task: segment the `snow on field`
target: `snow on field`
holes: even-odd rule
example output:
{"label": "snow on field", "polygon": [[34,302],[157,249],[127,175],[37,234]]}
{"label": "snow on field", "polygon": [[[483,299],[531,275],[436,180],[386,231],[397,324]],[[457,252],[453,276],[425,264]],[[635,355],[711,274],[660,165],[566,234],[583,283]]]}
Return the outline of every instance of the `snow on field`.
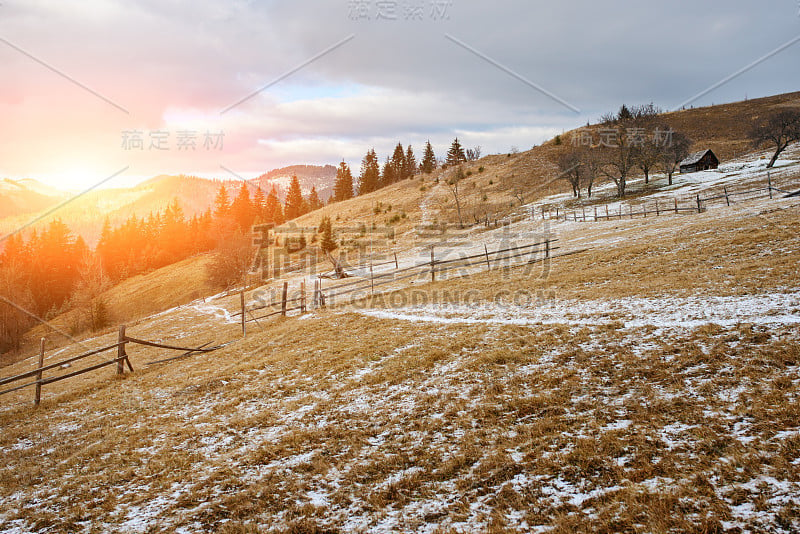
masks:
{"label": "snow on field", "polygon": [[376,318],[447,324],[488,324],[525,325],[548,324],[593,325],[620,323],[622,327],[631,328],[650,325],[659,328],[680,328],[689,329],[706,324],[730,326],[742,323],[765,325],[800,325],[800,289],[781,293],[720,297],[709,296],[646,298],[627,298],[587,300],[567,299],[552,300],[522,305],[511,303],[483,303],[475,305],[429,305],[388,309],[376,309],[358,310],[360,314]]}

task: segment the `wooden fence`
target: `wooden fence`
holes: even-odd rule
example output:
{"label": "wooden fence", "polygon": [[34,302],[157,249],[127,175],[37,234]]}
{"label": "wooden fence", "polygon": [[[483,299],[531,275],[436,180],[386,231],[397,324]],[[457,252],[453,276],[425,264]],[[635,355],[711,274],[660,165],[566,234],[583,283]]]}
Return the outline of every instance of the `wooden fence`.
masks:
{"label": "wooden fence", "polygon": [[[520,265],[550,259],[552,251],[559,250],[552,244],[558,240],[553,239],[526,245],[511,247],[490,252],[484,244],[484,253],[449,259],[436,259],[434,246],[430,251],[430,261],[400,268],[395,254],[394,261],[377,264],[367,264],[356,267],[364,270],[369,269],[369,277],[362,277],[327,288],[323,288],[323,278],[315,281],[311,305],[315,308],[324,308],[337,297],[350,296],[355,300],[373,294],[377,288],[414,277],[429,276],[431,281],[435,281],[438,274],[453,270],[485,265],[488,270],[501,263],[525,256],[531,257]],[[305,282],[300,282],[299,297],[288,299],[288,281],[282,284],[281,298],[267,303],[247,307],[244,290],[240,294],[241,310],[234,315],[241,318],[242,334],[246,335],[247,323],[277,316],[286,316],[288,312],[300,310],[301,314],[306,312],[308,308]],[[391,271],[376,274],[373,268],[381,265],[395,265]],[[268,310],[263,315],[255,316],[263,310]]]}
{"label": "wooden fence", "polygon": [[704,197],[698,194],[691,200],[673,198],[672,202],[655,200],[649,203],[643,203],[636,209],[629,203],[626,210],[621,204],[615,209],[611,209],[607,206],[594,206],[590,208],[570,209],[554,208],[545,206],[541,207],[540,217],[533,217],[545,220],[552,220],[570,222],[597,222],[605,220],[619,220],[627,218],[631,218],[686,213],[701,213],[706,211],[708,204],[725,202],[727,206],[731,206],[736,200],[752,200],[763,198],[773,199],[777,196],[789,195],[790,191],[773,186],[771,175],[768,174],[766,187],[745,190],[731,191],[725,185],[720,192]]}
{"label": "wooden fence", "polygon": [[[0,395],[11,393],[29,387],[35,387],[34,404],[40,405],[43,386],[71,378],[116,364],[116,375],[124,375],[126,366],[132,373],[134,370],[125,347],[128,343],[170,350],[185,351],[183,356],[201,352],[209,352],[219,349],[222,345],[216,347],[206,348],[208,344],[201,347],[193,348],[180,347],[137,339],[126,335],[126,326],[122,325],[119,329],[118,339],[116,343],[98,348],[73,357],[48,365],[44,365],[45,353],[45,338],[41,338],[37,369],[9,377],[0,378],[0,386],[10,384],[32,378],[34,380],[0,391]],[[45,378],[43,373],[64,367],[85,359],[109,351],[116,351],[116,356],[112,359],[103,361],[82,369],[59,375]],[[151,363],[159,363],[165,360]]]}

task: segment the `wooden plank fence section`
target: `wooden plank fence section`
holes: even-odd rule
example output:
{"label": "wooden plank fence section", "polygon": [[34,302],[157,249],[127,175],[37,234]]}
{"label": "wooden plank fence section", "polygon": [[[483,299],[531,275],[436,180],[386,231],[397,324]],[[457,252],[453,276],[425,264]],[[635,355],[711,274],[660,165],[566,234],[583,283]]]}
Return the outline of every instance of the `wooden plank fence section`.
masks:
{"label": "wooden plank fence section", "polygon": [[[645,218],[649,215],[659,216],[668,214],[691,213],[701,213],[707,210],[706,206],[710,203],[724,200],[728,207],[735,203],[734,197],[749,196],[749,200],[768,197],[770,200],[774,198],[773,192],[788,193],[787,191],[773,186],[771,173],[767,173],[767,186],[741,191],[729,191],[727,186],[723,186],[722,193],[703,198],[697,193],[690,207],[680,206],[677,198],[673,198],[673,204],[671,208],[665,207],[655,200],[649,209],[646,203],[642,204],[642,209],[634,211],[632,204],[628,204],[628,211],[626,215],[621,205],[616,214],[610,211],[606,204],[605,209],[605,214],[599,213],[596,206],[592,214],[588,215],[584,206],[579,212],[575,210],[570,211],[556,206],[552,209],[545,206],[541,207],[541,220],[548,220],[582,222],[597,222],[606,220],[641,217]],[[533,210],[534,215],[537,210]]]}
{"label": "wooden plank fence section", "polygon": [[[376,274],[372,265],[367,265],[369,276],[336,285],[324,292],[322,278],[315,280],[312,304],[314,308],[325,308],[329,299],[364,292],[357,297],[362,298],[368,295],[374,295],[376,288],[410,278],[430,275],[431,281],[436,281],[437,273],[443,273],[451,270],[481,265],[491,269],[493,264],[499,264],[504,261],[543,252],[542,260],[551,258],[551,251],[560,248],[552,246],[553,239],[520,246],[505,248],[490,252],[485,244],[483,253],[448,259],[436,259],[434,246],[430,251],[430,261],[400,268],[396,253],[393,261],[383,264],[392,265],[396,268],[388,272]],[[241,309],[234,316],[241,316],[243,323],[279,316],[285,317],[290,312],[299,310],[302,314],[307,312],[305,281],[301,281],[299,287],[299,297],[290,299],[288,295],[288,282],[283,282],[280,299],[264,304],[248,307],[245,303],[246,299],[240,299]],[[259,310],[273,310],[256,317],[253,313]],[[242,332],[244,336],[247,330],[243,327]],[[300,305],[288,307],[296,302]]]}
{"label": "wooden plank fence section", "polygon": [[[217,350],[226,345],[221,345],[216,347],[206,348],[210,343],[196,348],[181,347],[138,339],[126,335],[126,326],[122,324],[119,328],[117,343],[88,351],[84,353],[44,366],[45,350],[45,338],[41,339],[37,365],[35,370],[0,379],[0,386],[35,377],[35,380],[0,391],[0,395],[11,393],[31,386],[35,387],[34,406],[40,406],[43,386],[65,380],[110,366],[116,365],[118,375],[124,375],[126,365],[130,372],[135,372],[125,347],[129,343],[163,349],[185,351],[185,354],[179,357],[200,352],[205,353]],[[102,361],[81,369],[60,375],[44,378],[44,372],[68,366],[73,363],[102,353],[116,350],[116,355],[114,359]],[[171,358],[162,361],[168,361],[175,358]]]}

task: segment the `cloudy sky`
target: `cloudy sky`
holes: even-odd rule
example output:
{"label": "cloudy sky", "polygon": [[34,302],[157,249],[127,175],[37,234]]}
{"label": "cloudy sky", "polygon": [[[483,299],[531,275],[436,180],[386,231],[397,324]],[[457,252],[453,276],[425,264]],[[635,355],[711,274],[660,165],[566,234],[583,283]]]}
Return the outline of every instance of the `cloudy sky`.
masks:
{"label": "cloudy sky", "polygon": [[[523,1],[497,0],[233,0],[225,2],[201,0],[2,0],[0,12],[0,177],[35,178],[66,188],[87,187],[121,171],[105,186],[121,185],[154,175],[179,173],[232,178],[231,172],[249,178],[276,167],[297,163],[334,164],[344,159],[357,168],[365,151],[374,146],[382,159],[399,140],[418,149],[429,138],[440,155],[455,135],[468,147],[481,145],[484,154],[522,150],[619,107],[620,103],[654,103],[663,108],[726,102],[800,90],[800,5],[797,0],[720,0],[659,2],[622,0]],[[746,67],[747,71],[709,90]]]}

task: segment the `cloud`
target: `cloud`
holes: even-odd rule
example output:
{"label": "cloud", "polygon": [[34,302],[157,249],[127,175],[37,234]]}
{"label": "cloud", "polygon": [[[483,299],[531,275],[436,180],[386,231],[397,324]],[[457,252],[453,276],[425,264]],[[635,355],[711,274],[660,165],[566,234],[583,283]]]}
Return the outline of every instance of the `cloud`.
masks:
{"label": "cloud", "polygon": [[[0,133],[0,176],[47,175],[62,167],[95,161],[96,171],[130,163],[142,174],[166,172],[215,173],[222,158],[233,168],[257,171],[292,163],[334,162],[342,157],[358,159],[370,146],[386,152],[398,141],[419,145],[428,138],[443,146],[457,134],[468,146],[483,145],[484,153],[506,151],[512,144],[525,148],[627,103],[653,102],[665,108],[676,105],[800,34],[795,2],[788,1],[768,6],[749,0],[676,1],[669,3],[573,0],[569,3],[459,0],[396,0],[394,20],[378,19],[378,2],[366,0],[366,18],[356,17],[351,0],[192,2],[169,0],[132,2],[33,0],[0,5],[0,36],[130,111],[127,115],[0,42],[0,54],[6,81],[0,89],[0,109],[5,126]],[[799,43],[704,97],[698,105],[797,90]],[[224,153],[133,154],[120,148],[121,131],[135,128],[144,130],[190,128],[226,132]],[[451,35],[498,63],[581,109],[579,115],[446,38]],[[352,34],[354,38],[224,115],[220,111]]]}

